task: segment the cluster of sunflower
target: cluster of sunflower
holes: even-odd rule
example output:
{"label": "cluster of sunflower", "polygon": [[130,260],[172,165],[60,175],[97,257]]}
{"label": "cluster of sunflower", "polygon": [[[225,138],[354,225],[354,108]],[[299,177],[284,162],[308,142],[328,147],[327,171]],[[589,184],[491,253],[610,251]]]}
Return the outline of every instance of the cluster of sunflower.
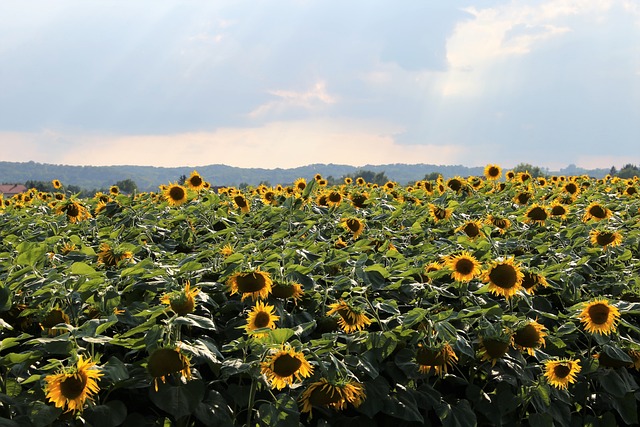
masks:
{"label": "cluster of sunflower", "polygon": [[286,186],[213,189],[195,170],[184,182],[162,186],[160,192],[124,196],[116,186],[87,200],[59,193],[30,193],[4,203],[0,216],[1,416],[38,426],[42,417],[64,421],[110,417],[114,424],[139,422],[190,425],[393,423],[490,425],[524,417],[540,424],[636,423],[640,358],[640,246],[638,181],[580,176],[536,177],[487,165],[483,177],[425,179],[406,186],[390,181],[380,186],[348,177],[341,185],[329,185],[321,175]]}

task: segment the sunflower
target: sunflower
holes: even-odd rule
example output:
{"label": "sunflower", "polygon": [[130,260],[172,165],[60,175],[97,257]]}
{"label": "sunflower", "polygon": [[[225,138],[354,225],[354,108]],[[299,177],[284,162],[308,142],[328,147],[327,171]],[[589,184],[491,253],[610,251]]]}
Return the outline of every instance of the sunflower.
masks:
{"label": "sunflower", "polygon": [[503,336],[490,337],[480,336],[479,339],[479,355],[482,361],[486,361],[491,362],[492,367],[495,366],[496,362],[505,355],[506,355],[510,347],[513,343],[513,339],[512,335],[505,335]]}
{"label": "sunflower", "polygon": [[250,210],[250,205],[248,199],[246,199],[243,195],[238,193],[239,194],[237,194],[233,196],[233,200],[236,206],[244,213],[248,213]]}
{"label": "sunflower", "polygon": [[54,189],[60,189],[62,187],[62,183],[57,179],[55,179],[51,181],[52,185],[53,185]]}
{"label": "sunflower", "polygon": [[505,177],[507,181],[511,181],[516,177],[516,173],[515,172],[510,170],[506,172]]}
{"label": "sunflower", "polygon": [[272,350],[272,354],[261,364],[261,371],[267,378],[273,388],[280,390],[284,388],[288,385],[293,385],[294,378],[300,381],[304,378],[311,376],[313,372],[313,368],[305,358],[303,352],[297,352],[286,343],[278,350]]}
{"label": "sunflower", "polygon": [[564,359],[560,360],[549,360],[545,362],[545,371],[544,375],[547,379],[550,385],[559,389],[567,389],[568,384],[576,382],[576,375],[580,372],[581,368],[578,360]]}
{"label": "sunflower", "polygon": [[365,179],[362,177],[357,177],[355,181],[357,185],[361,186],[365,186],[367,184]]}
{"label": "sunflower", "polygon": [[197,191],[203,189],[205,181],[203,179],[198,173],[195,169],[191,174],[185,181],[186,186],[191,189]]}
{"label": "sunflower", "polygon": [[270,189],[268,189],[262,193],[261,198],[264,204],[267,205],[276,205],[277,203],[277,193]]}
{"label": "sunflower", "polygon": [[431,272],[432,273],[439,271],[445,266],[440,262],[436,261],[432,261],[425,265],[423,270],[426,277],[422,276],[423,280],[427,282],[431,282],[432,278],[428,276]]}
{"label": "sunflower", "polygon": [[525,183],[531,179],[531,176],[529,172],[528,171],[526,172],[520,172],[517,174],[517,178],[521,183]]}
{"label": "sunflower", "polygon": [[353,184],[353,178],[349,177],[345,177],[344,179],[344,183],[347,185],[349,185]]}
{"label": "sunflower", "polygon": [[340,236],[334,243],[334,248],[338,249],[342,249],[348,246],[347,242],[345,242]]}
{"label": "sunflower", "polygon": [[301,284],[293,282],[277,282],[272,288],[272,295],[277,298],[284,299],[291,298],[296,302],[301,299],[304,293],[303,289]]}
{"label": "sunflower", "polygon": [[514,203],[521,205],[525,205],[528,203],[532,196],[533,195],[529,192],[524,191],[517,194],[513,199]]}
{"label": "sunflower", "polygon": [[91,214],[88,209],[81,204],[76,201],[69,200],[60,204],[56,208],[56,212],[59,214],[66,214],[67,218],[71,223],[75,223],[81,221],[86,220],[91,218]]}
{"label": "sunflower", "polygon": [[[248,316],[247,323],[245,327],[247,332],[262,328],[267,328],[274,329],[276,326],[274,322],[280,320],[279,316],[273,314],[274,310],[274,306],[266,304],[258,300]],[[265,333],[261,334],[252,334],[255,336],[262,336],[267,334]]]}
{"label": "sunflower", "polygon": [[110,185],[109,191],[111,195],[116,196],[121,193],[120,192],[119,187],[116,185],[112,185],[111,187]]}
{"label": "sunflower", "polygon": [[541,206],[536,203],[535,202],[527,212],[526,212],[524,221],[527,223],[543,225],[549,216],[548,212],[544,206]]}
{"label": "sunflower", "polygon": [[200,292],[199,288],[190,289],[190,281],[187,281],[183,290],[179,291],[174,291],[161,297],[160,301],[165,304],[169,305],[174,312],[180,316],[184,316],[189,313],[193,312],[195,308],[195,297]]}
{"label": "sunflower", "polygon": [[515,348],[521,351],[525,351],[530,355],[534,356],[535,349],[545,346],[546,327],[533,320],[517,330],[513,336]]}
{"label": "sunflower", "polygon": [[364,222],[360,219],[351,217],[352,218],[346,218],[342,220],[342,224],[346,229],[352,233],[354,239],[357,239],[361,235],[364,230],[365,226]]}
{"label": "sunflower", "polygon": [[624,195],[629,196],[633,196],[638,194],[638,191],[636,187],[632,185],[629,185],[623,192]]}
{"label": "sunflower", "polygon": [[583,222],[587,222],[588,220],[592,219],[596,221],[599,221],[610,218],[612,214],[611,210],[603,206],[597,202],[592,202],[586,209],[582,219]]}
{"label": "sunflower", "polygon": [[420,372],[425,374],[430,372],[433,370],[435,374],[441,376],[447,373],[448,367],[452,367],[454,363],[459,359],[449,343],[445,342],[431,347],[426,347],[419,343],[415,358]]}
{"label": "sunflower", "polygon": [[446,266],[452,271],[451,276],[454,280],[461,281],[469,281],[481,274],[480,263],[475,257],[468,252],[464,251],[459,255],[449,255],[444,261]]}
{"label": "sunflower", "polygon": [[494,164],[490,164],[484,167],[484,176],[485,176],[487,180],[493,180],[491,181],[497,180],[501,177],[502,173],[502,170],[500,166]]}
{"label": "sunflower", "polygon": [[364,387],[361,383],[346,379],[329,380],[321,377],[320,381],[312,382],[301,395],[299,400],[303,403],[301,412],[306,413],[311,413],[313,406],[329,407],[338,410],[344,410],[349,402],[352,406],[357,407],[365,400],[366,396]]}
{"label": "sunflower", "polygon": [[450,179],[446,182],[446,186],[455,192],[459,192],[463,189],[464,185],[462,178],[458,177],[455,177]]}
{"label": "sunflower", "polygon": [[158,392],[158,378],[164,383],[169,376],[180,374],[180,377],[189,380],[191,379],[190,361],[186,355],[182,354],[179,348],[158,348],[150,354],[147,363],[147,369],[149,373],[153,378],[155,392]]}
{"label": "sunflower", "polygon": [[169,184],[163,192],[164,199],[168,201],[169,205],[174,206],[179,206],[187,201],[187,191],[185,187],[176,183],[172,183],[174,184]]}
{"label": "sunflower", "polygon": [[316,181],[318,185],[318,186],[322,187],[326,187],[328,185],[328,181],[326,179],[322,178]]}
{"label": "sunflower", "polygon": [[612,231],[592,230],[590,233],[590,240],[592,244],[600,246],[605,250],[609,247],[614,247],[620,245],[622,242],[622,235],[616,231]]}
{"label": "sunflower", "polygon": [[59,324],[70,324],[70,318],[62,309],[58,308],[52,308],[46,315],[40,323],[41,328],[46,331],[49,336],[53,336],[60,335],[66,332],[61,328],[54,328]]}
{"label": "sunflower", "polygon": [[225,258],[227,258],[234,253],[234,251],[233,247],[229,244],[225,244],[219,251],[221,255]]}
{"label": "sunflower", "polygon": [[335,206],[339,206],[342,201],[343,198],[341,193],[337,191],[330,191],[327,195],[327,201],[328,205],[332,207]]}
{"label": "sunflower", "polygon": [[367,316],[365,312],[361,308],[353,306],[341,299],[340,301],[329,305],[330,310],[327,312],[327,316],[337,313],[340,317],[338,323],[343,330],[347,333],[358,331],[371,324],[371,320]]}
{"label": "sunflower", "polygon": [[226,284],[231,291],[231,295],[238,293],[242,294],[241,300],[243,300],[250,296],[254,300],[258,298],[266,299],[272,290],[272,280],[268,272],[256,271],[234,273],[227,281]]}
{"label": "sunflower", "polygon": [[511,221],[505,218],[500,217],[491,215],[488,215],[488,216],[485,222],[490,225],[492,225],[499,229],[500,234],[504,234],[506,231],[511,225]]}
{"label": "sunflower", "polygon": [[523,274],[522,288],[529,294],[533,294],[539,286],[545,287],[549,286],[546,278],[536,273],[525,271]]}
{"label": "sunflower", "polygon": [[435,222],[439,222],[439,221],[448,219],[451,217],[452,211],[451,209],[442,208],[433,204],[429,204],[429,210]]}
{"label": "sunflower", "polygon": [[553,217],[563,219],[563,220],[567,218],[567,215],[569,211],[568,207],[567,207],[559,202],[555,201],[550,207],[550,215]]}
{"label": "sunflower", "polygon": [[111,246],[107,243],[104,242],[99,245],[98,259],[97,261],[98,265],[104,265],[110,267],[117,266],[120,262],[125,260],[129,260],[133,257],[133,253],[130,251],[117,251],[111,248]]}
{"label": "sunflower", "polygon": [[508,258],[502,261],[494,261],[491,266],[484,274],[483,281],[489,283],[488,289],[495,295],[501,295],[508,299],[515,295],[518,290],[522,289],[523,274],[520,269],[518,264],[512,258]]}
{"label": "sunflower", "polygon": [[463,231],[470,239],[474,240],[479,237],[483,236],[482,229],[481,231],[482,224],[479,220],[470,220],[461,226],[456,229],[457,232]]}
{"label": "sunflower", "polygon": [[614,306],[609,304],[608,300],[603,298],[597,298],[588,303],[583,303],[584,307],[578,317],[584,325],[587,332],[608,335],[616,329],[616,324],[620,317],[620,311]]}
{"label": "sunflower", "polygon": [[88,400],[92,400],[93,396],[99,391],[98,380],[103,374],[91,359],[85,359],[80,355],[75,366],[73,367],[64,368],[56,374],[48,375],[44,378],[45,382],[44,390],[46,394],[46,398],[58,408],[63,409],[66,407],[66,412],[82,412],[84,404]]}
{"label": "sunflower", "polygon": [[354,193],[349,196],[349,198],[351,201],[353,206],[357,208],[364,208],[369,198],[369,196],[367,192],[363,192],[361,193]]}
{"label": "sunflower", "polygon": [[395,189],[396,185],[398,185],[394,182],[392,181],[388,181],[384,184],[383,188],[386,190],[391,190]]}

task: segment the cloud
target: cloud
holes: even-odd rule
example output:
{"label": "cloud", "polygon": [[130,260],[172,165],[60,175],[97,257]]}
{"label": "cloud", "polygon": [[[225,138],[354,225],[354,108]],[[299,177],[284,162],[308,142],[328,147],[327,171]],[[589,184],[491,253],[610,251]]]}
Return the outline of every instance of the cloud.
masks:
{"label": "cloud", "polygon": [[325,81],[318,81],[309,89],[302,92],[298,92],[290,90],[271,90],[267,92],[279,99],[268,102],[259,106],[247,115],[252,118],[264,117],[265,115],[282,114],[293,109],[300,109],[317,112],[324,106],[336,103],[336,97],[331,95],[327,91]]}

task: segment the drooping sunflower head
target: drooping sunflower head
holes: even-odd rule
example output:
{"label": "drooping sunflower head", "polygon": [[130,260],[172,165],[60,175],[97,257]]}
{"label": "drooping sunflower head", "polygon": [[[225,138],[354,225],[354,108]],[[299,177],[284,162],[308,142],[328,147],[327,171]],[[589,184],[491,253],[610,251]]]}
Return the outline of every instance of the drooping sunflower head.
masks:
{"label": "drooping sunflower head", "polygon": [[497,216],[492,215],[488,215],[487,220],[486,218],[486,223],[493,226],[497,228],[501,234],[504,234],[509,227],[511,226],[511,222],[509,219]]}
{"label": "drooping sunflower head", "polygon": [[176,183],[168,185],[163,191],[164,199],[168,202],[170,206],[178,206],[184,204],[187,200],[187,189],[183,186]]}
{"label": "drooping sunflower head", "polygon": [[342,194],[338,191],[329,191],[327,195],[327,204],[330,206],[339,206],[343,199]]}
{"label": "drooping sunflower head", "polygon": [[259,271],[250,271],[234,273],[226,282],[227,288],[231,291],[231,295],[238,293],[242,294],[241,300],[251,297],[254,301],[259,298],[266,299],[272,290],[272,280],[269,273],[257,270]]}
{"label": "drooping sunflower head", "polygon": [[590,231],[590,240],[593,245],[597,245],[601,247],[605,250],[610,247],[614,247],[620,245],[622,242],[622,234],[616,231],[595,230]]}
{"label": "drooping sunflower head", "polygon": [[569,384],[576,382],[576,375],[582,370],[578,360],[566,359],[561,359],[559,360],[549,360],[545,362],[544,374],[549,384],[558,389],[567,389]]}
{"label": "drooping sunflower head", "polygon": [[329,380],[321,377],[320,381],[312,382],[301,395],[300,400],[302,403],[302,413],[311,413],[313,406],[332,408],[336,410],[342,410],[346,408],[347,404],[351,404],[357,408],[366,398],[365,388],[361,383],[347,379],[339,379]]}
{"label": "drooping sunflower head", "polygon": [[304,294],[303,290],[302,285],[296,282],[284,281],[278,281],[272,288],[272,295],[277,298],[284,299],[293,299],[296,303],[301,299]]}
{"label": "drooping sunflower head", "polygon": [[455,230],[459,232],[461,231],[465,233],[470,239],[474,240],[478,238],[483,236],[482,227],[482,223],[478,220],[470,220],[465,223]]}
{"label": "drooping sunflower head", "polygon": [[550,215],[554,218],[566,219],[569,211],[568,207],[564,205],[557,201],[554,201],[550,207]]}
{"label": "drooping sunflower head", "polygon": [[[264,303],[258,300],[248,316],[245,328],[247,332],[253,331],[257,329],[268,328],[273,329],[276,327],[275,322],[281,318],[274,314],[275,307]],[[266,331],[265,333],[254,333],[253,336],[261,336],[266,335]]]}
{"label": "drooping sunflower head", "polygon": [[544,225],[545,222],[549,215],[547,210],[544,206],[534,203],[526,213],[524,221],[528,223],[535,224]]}
{"label": "drooping sunflower head", "polygon": [[70,199],[57,205],[56,210],[57,214],[66,214],[67,218],[70,222],[75,223],[92,218],[89,210],[80,203],[72,199]]}
{"label": "drooping sunflower head", "polygon": [[416,352],[415,359],[420,372],[425,374],[433,371],[437,375],[442,376],[447,373],[448,367],[452,367],[454,363],[458,360],[456,353],[448,342],[444,342],[442,343],[426,346],[419,344]]}
{"label": "drooping sunflower head", "polygon": [[274,349],[268,357],[261,364],[261,371],[270,383],[272,388],[280,390],[293,383],[296,379],[299,381],[310,376],[313,372],[313,368],[306,359],[303,353],[295,350],[289,345],[285,344],[279,349]]}
{"label": "drooping sunflower head", "polygon": [[357,208],[364,208],[366,205],[369,199],[369,194],[366,192],[355,192],[349,195],[349,199],[351,200],[353,206]]}
{"label": "drooping sunflower head", "polygon": [[242,194],[238,193],[233,196],[233,200],[235,204],[243,213],[247,213],[250,211],[250,207],[249,200],[242,195]]}
{"label": "drooping sunflower head", "polygon": [[580,190],[580,187],[574,182],[567,182],[563,187],[563,191],[572,195],[573,196],[577,196]]}
{"label": "drooping sunflower head", "polygon": [[429,209],[434,221],[437,222],[448,219],[450,218],[452,214],[452,210],[450,209],[443,208],[433,204],[429,204]]}
{"label": "drooping sunflower head", "polygon": [[535,353],[535,349],[546,346],[544,337],[547,335],[545,326],[540,324],[537,321],[533,320],[527,323],[515,331],[514,337],[514,344],[515,348],[528,354],[533,356]]}
{"label": "drooping sunflower head", "polygon": [[531,193],[527,191],[523,191],[514,196],[513,201],[517,204],[522,205],[526,205],[529,201],[531,199],[532,195]]}
{"label": "drooping sunflower head", "polygon": [[97,261],[98,265],[103,265],[107,267],[112,267],[117,266],[120,262],[129,260],[133,258],[133,252],[126,250],[120,250],[116,248],[112,248],[109,243],[104,242],[99,245],[98,259]]}
{"label": "drooping sunflower head", "polygon": [[505,356],[513,343],[513,336],[507,333],[497,336],[479,336],[479,355],[482,361],[487,361],[494,367],[498,360]]}
{"label": "drooping sunflower head", "polygon": [[459,192],[463,189],[464,185],[463,179],[459,177],[455,177],[448,180],[447,179],[446,185],[447,187],[455,192]]}
{"label": "drooping sunflower head", "polygon": [[40,323],[41,328],[50,336],[54,336],[64,334],[65,330],[60,328],[56,329],[55,327],[60,324],[70,324],[70,318],[62,309],[58,308],[53,308],[46,314]]}
{"label": "drooping sunflower head", "polygon": [[341,223],[352,235],[354,239],[357,239],[362,233],[364,231],[365,225],[363,220],[353,217],[349,217],[343,219]]}
{"label": "drooping sunflower head", "polygon": [[346,333],[349,333],[364,329],[364,328],[372,323],[370,318],[367,316],[365,311],[360,307],[355,306],[343,300],[329,305],[330,310],[327,312],[327,316],[329,316],[337,313],[339,315],[338,324]]}
{"label": "drooping sunflower head", "polygon": [[620,317],[620,311],[615,306],[611,305],[607,299],[601,298],[597,298],[592,301],[584,304],[584,307],[578,316],[588,333],[608,335],[616,330],[618,321]]}
{"label": "drooping sunflower head", "polygon": [[481,274],[480,263],[473,255],[466,251],[458,255],[451,255],[445,258],[445,264],[451,271],[451,276],[454,280],[461,281],[469,281]]}
{"label": "drooping sunflower head", "polygon": [[199,174],[195,169],[185,181],[185,185],[186,183],[187,187],[193,190],[198,191],[204,188],[205,181],[204,180]]}
{"label": "drooping sunflower head", "polygon": [[610,218],[612,215],[612,211],[599,203],[595,201],[588,205],[582,218],[583,222],[587,222],[588,220],[592,219],[596,221],[601,221]]}
{"label": "drooping sunflower head", "polygon": [[523,274],[518,264],[512,258],[508,258],[500,261],[493,261],[491,266],[487,269],[483,276],[483,281],[488,283],[488,289],[495,295],[501,295],[508,299],[514,296],[522,288]]}
{"label": "drooping sunflower head", "polygon": [[531,174],[527,171],[523,172],[519,172],[517,175],[517,180],[522,183],[527,183],[530,179],[531,181]]}
{"label": "drooping sunflower head", "polygon": [[147,370],[153,379],[155,390],[158,391],[158,379],[165,383],[168,376],[177,376],[187,380],[191,379],[190,359],[181,352],[180,348],[158,348],[151,353],[147,361]]}
{"label": "drooping sunflower head", "polygon": [[547,281],[545,277],[539,274],[529,271],[525,271],[523,274],[522,288],[529,294],[533,294],[539,286],[541,287],[545,287],[549,286]]}
{"label": "drooping sunflower head", "polygon": [[500,178],[502,174],[502,170],[500,166],[493,164],[488,164],[484,169],[484,175],[488,181],[489,180],[494,181],[499,179]]}
{"label": "drooping sunflower head", "polygon": [[56,189],[60,189],[62,187],[62,183],[57,179],[53,179],[51,182],[55,190]]}
{"label": "drooping sunflower head", "polygon": [[95,394],[99,392],[98,380],[103,374],[91,359],[85,359],[80,355],[75,366],[64,368],[57,373],[45,377],[45,385],[44,390],[46,394],[46,398],[58,408],[62,409],[66,408],[66,412],[82,412],[84,405],[87,400],[92,400]]}
{"label": "drooping sunflower head", "polygon": [[161,299],[161,302],[170,306],[173,311],[180,316],[184,316],[194,311],[195,307],[195,298],[201,290],[198,288],[191,289],[189,280],[185,284],[184,289],[165,294]]}

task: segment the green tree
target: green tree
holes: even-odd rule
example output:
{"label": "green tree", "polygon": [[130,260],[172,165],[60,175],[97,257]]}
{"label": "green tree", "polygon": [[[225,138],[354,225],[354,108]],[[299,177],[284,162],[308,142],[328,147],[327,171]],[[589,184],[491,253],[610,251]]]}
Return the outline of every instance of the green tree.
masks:
{"label": "green tree", "polygon": [[125,180],[117,181],[115,185],[119,188],[122,193],[128,194],[132,194],[136,192],[137,192],[138,188],[136,182],[131,179],[127,179]]}
{"label": "green tree", "polygon": [[631,164],[626,164],[617,174],[618,177],[623,178],[632,178],[635,176],[640,176],[640,172],[639,168],[635,165]]}
{"label": "green tree", "polygon": [[548,173],[539,167],[526,163],[521,163],[512,168],[513,172],[517,173],[524,172],[528,172],[533,178],[542,177],[548,177]]}

